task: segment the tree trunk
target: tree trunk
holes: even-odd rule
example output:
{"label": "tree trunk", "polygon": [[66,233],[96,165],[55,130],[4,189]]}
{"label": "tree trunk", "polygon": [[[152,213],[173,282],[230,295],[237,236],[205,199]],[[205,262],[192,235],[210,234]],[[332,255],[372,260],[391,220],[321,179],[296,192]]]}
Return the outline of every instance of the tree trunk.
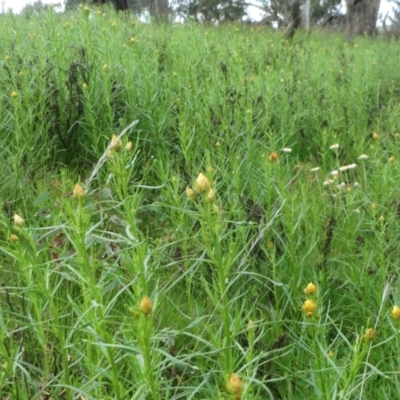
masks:
{"label": "tree trunk", "polygon": [[373,35],[377,33],[376,26],[380,2],[380,0],[346,0],[347,12],[346,16],[347,32],[347,37],[349,41],[353,40],[355,36],[364,34]]}
{"label": "tree trunk", "polygon": [[168,20],[169,8],[168,4],[168,0],[150,0],[149,11],[151,17],[156,21],[166,22]]}
{"label": "tree trunk", "polygon": [[303,4],[302,17],[303,23],[303,27],[307,30],[309,30],[310,26],[310,20],[311,4],[311,0],[305,0]]}
{"label": "tree trunk", "polygon": [[115,4],[117,12],[118,11],[127,11],[128,9],[128,4],[127,0],[115,0]]}
{"label": "tree trunk", "polygon": [[300,26],[301,22],[301,11],[300,7],[301,5],[300,0],[292,0],[292,1],[289,7],[290,13],[289,20],[289,24],[287,29],[285,33],[285,37],[287,38],[291,38],[294,36],[296,29]]}

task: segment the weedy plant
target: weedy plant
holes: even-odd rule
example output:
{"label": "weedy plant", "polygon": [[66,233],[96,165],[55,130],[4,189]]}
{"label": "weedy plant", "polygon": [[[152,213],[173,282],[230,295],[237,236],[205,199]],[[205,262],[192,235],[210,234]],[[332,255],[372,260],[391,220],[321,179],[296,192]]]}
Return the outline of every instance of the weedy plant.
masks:
{"label": "weedy plant", "polygon": [[109,9],[83,7],[63,15],[50,11],[28,18],[6,14],[0,16],[1,51],[0,151],[3,162],[0,190],[2,204],[0,254],[0,397],[12,399],[305,399],[392,399],[398,396],[400,297],[398,286],[400,193],[398,189],[400,124],[399,49],[397,42],[360,38],[348,45],[343,37],[316,31],[289,41],[268,28],[231,25],[213,27],[194,24],[148,25]]}

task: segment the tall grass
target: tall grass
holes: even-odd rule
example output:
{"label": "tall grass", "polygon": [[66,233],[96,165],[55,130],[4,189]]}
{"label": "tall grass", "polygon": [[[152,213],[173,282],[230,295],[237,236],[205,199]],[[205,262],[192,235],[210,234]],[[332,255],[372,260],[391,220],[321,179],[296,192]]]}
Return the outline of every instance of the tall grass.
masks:
{"label": "tall grass", "polygon": [[1,221],[0,397],[14,399],[333,399],[389,399],[398,398],[399,341],[400,295],[398,284],[400,194],[399,190],[400,74],[398,67],[400,49],[397,43],[360,37],[351,46],[341,37],[318,32],[298,35],[289,42],[278,32],[243,26],[147,25],[109,10],[82,8],[70,14],[47,13],[29,19],[9,14],[1,15],[0,78],[0,155],[3,162],[0,190],[2,205]]}

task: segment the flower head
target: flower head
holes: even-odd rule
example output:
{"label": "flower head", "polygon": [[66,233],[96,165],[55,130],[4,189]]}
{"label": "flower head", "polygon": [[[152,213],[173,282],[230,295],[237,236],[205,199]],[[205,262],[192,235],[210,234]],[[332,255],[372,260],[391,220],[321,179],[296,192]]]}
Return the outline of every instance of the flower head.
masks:
{"label": "flower head", "polygon": [[131,151],[133,147],[133,143],[131,141],[129,142],[125,145],[125,150],[126,152],[130,152]]}
{"label": "flower head", "polygon": [[198,192],[203,194],[207,192],[211,189],[211,184],[208,178],[202,173],[200,173],[197,178],[194,185],[194,189]]}
{"label": "flower head", "polygon": [[153,304],[151,300],[148,296],[144,296],[140,303],[139,309],[146,315],[150,315],[153,309]]}
{"label": "flower head", "polygon": [[392,309],[391,314],[393,318],[393,319],[398,320],[400,319],[400,307],[396,305],[394,305]]}
{"label": "flower head", "polygon": [[274,162],[278,160],[279,156],[276,152],[271,152],[269,156],[269,160],[272,162]]}
{"label": "flower head", "polygon": [[73,191],[73,198],[77,200],[82,200],[85,198],[86,194],[84,190],[80,184],[78,183],[77,183],[74,188]]}
{"label": "flower head", "polygon": [[307,294],[312,294],[316,292],[317,291],[317,287],[314,283],[310,282],[306,287],[304,290],[304,293]]}
{"label": "flower head", "polygon": [[214,189],[212,188],[211,188],[208,194],[207,199],[207,200],[210,204],[214,203],[214,202],[216,198],[216,194]]}
{"label": "flower head", "polygon": [[109,148],[109,150],[114,151],[118,151],[121,149],[123,145],[121,139],[120,139],[114,134],[113,134]]}
{"label": "flower head", "polygon": [[302,308],[306,313],[308,317],[311,317],[317,308],[317,304],[312,300],[308,299],[303,304]]}
{"label": "flower head", "polygon": [[17,214],[14,214],[13,218],[14,222],[14,225],[17,227],[22,227],[24,225],[25,221],[22,217]]}
{"label": "flower head", "polygon": [[194,201],[196,196],[195,191],[189,187],[186,187],[185,194],[186,192],[186,197],[190,200]]}
{"label": "flower head", "polygon": [[290,148],[284,148],[281,150],[285,153],[291,153],[292,151],[292,149]]}
{"label": "flower head", "polygon": [[243,383],[242,381],[237,374],[233,373],[232,373],[226,385],[227,391],[236,397],[234,398],[239,400],[241,398],[241,394],[243,390]]}
{"label": "flower head", "polygon": [[359,156],[358,159],[361,160],[365,160],[369,158],[369,156],[365,154],[363,154]]}
{"label": "flower head", "polygon": [[332,145],[328,148],[331,150],[335,150],[339,149],[339,145],[340,144],[336,143]]}
{"label": "flower head", "polygon": [[313,167],[315,168],[311,168],[310,171],[311,172],[318,172],[320,169],[320,167]]}

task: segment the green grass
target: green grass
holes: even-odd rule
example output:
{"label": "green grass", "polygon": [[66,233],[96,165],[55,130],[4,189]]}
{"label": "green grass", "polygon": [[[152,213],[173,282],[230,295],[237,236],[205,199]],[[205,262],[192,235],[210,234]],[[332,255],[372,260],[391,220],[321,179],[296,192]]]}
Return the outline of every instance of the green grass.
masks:
{"label": "green grass", "polygon": [[[343,37],[320,32],[298,33],[292,42],[285,40],[280,32],[237,25],[148,25],[114,13],[111,9],[84,9],[62,16],[52,12],[29,19],[2,14],[0,28],[0,156],[2,160],[0,231],[0,397],[6,399],[334,399],[390,399],[399,398],[400,324],[390,313],[400,302],[399,275],[400,175],[400,49],[397,42],[359,38],[350,46]],[[200,173],[205,174],[204,193],[189,193]],[[331,171],[356,163],[356,167],[332,176]],[[85,197],[76,195],[77,182],[84,188]],[[310,281],[316,285],[316,292],[305,290]],[[215,189],[215,199],[209,197],[209,187]]]}

